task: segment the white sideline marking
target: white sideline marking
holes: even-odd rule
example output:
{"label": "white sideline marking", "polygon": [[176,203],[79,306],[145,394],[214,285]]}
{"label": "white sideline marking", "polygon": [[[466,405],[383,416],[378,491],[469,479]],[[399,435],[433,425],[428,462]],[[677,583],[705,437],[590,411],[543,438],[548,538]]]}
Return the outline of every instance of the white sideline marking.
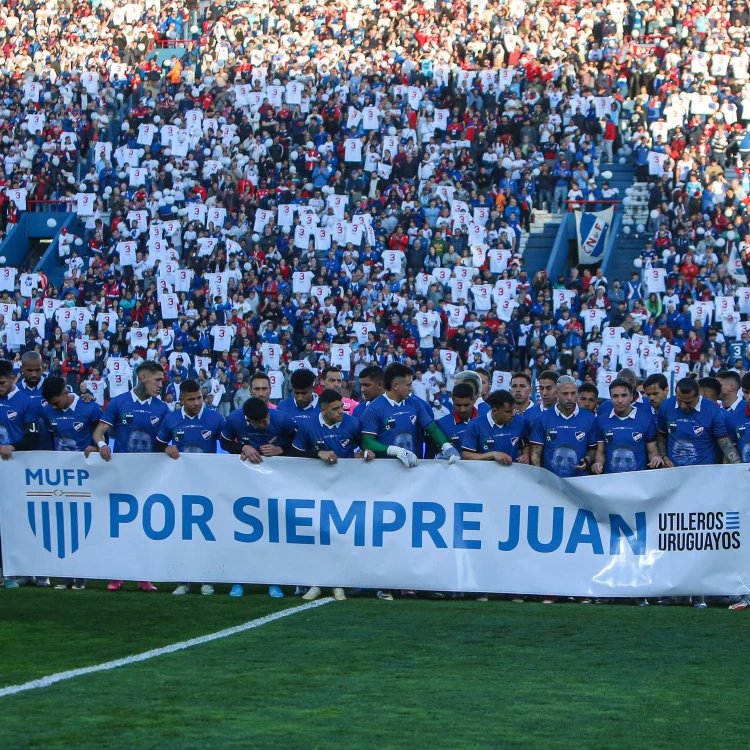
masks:
{"label": "white sideline marking", "polygon": [[241,633],[289,616],[299,613],[333,602],[334,598],[326,597],[306,604],[286,609],[227,629],[119,659],[88,667],[71,670],[50,675],[18,685],[10,686],[0,690],[0,698],[35,689],[48,687],[59,682],[94,673],[126,666],[207,643]]}

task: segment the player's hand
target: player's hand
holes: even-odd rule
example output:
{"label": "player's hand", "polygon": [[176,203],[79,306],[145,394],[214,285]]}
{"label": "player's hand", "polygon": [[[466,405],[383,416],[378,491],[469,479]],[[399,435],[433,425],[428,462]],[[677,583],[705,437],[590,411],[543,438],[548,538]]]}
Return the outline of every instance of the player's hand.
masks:
{"label": "player's hand", "polygon": [[656,456],[649,462],[648,467],[654,469],[659,468],[663,468],[665,465],[665,459],[661,456]]}
{"label": "player's hand", "polygon": [[99,447],[90,445],[85,448],[84,453],[84,457],[87,458],[94,452],[99,452]]}
{"label": "player's hand", "polygon": [[362,458],[365,462],[369,462],[373,460],[376,456],[376,455],[373,451],[369,450],[364,450],[362,453]]}
{"label": "player's hand", "polygon": [[668,457],[664,456],[662,458],[662,466],[665,468],[674,468],[674,464]]}
{"label": "player's hand", "polygon": [[505,466],[510,466],[513,462],[512,457],[506,453],[499,451],[494,451],[492,454],[493,460]]}
{"label": "player's hand", "polygon": [[271,444],[263,444],[260,449],[261,454],[266,457],[278,456],[283,453],[283,449],[279,446]]}
{"label": "player's hand", "polygon": [[15,451],[14,446],[10,445],[4,445],[0,447],[0,458],[6,461],[10,459],[12,454]]}
{"label": "player's hand", "polygon": [[322,450],[317,453],[319,459],[320,459],[325,463],[332,465],[337,463],[337,457],[334,451],[326,450]]}
{"label": "player's hand", "polygon": [[516,462],[520,464],[529,465],[530,463],[529,456],[525,454],[520,454]]}
{"label": "player's hand", "polygon": [[575,467],[577,471],[586,471],[589,469],[589,465],[585,459],[586,458],[584,458]]}
{"label": "player's hand", "polygon": [[89,392],[83,392],[80,397],[83,401],[85,403],[90,403],[94,401],[95,399],[93,395]]}
{"label": "player's hand", "polygon": [[605,468],[603,464],[599,462],[595,462],[591,467],[592,473],[596,475],[600,475],[604,473],[604,468]]}
{"label": "player's hand", "polygon": [[248,460],[254,464],[259,464],[263,462],[263,456],[252,446],[247,445],[242,447],[241,456],[241,460]]}
{"label": "player's hand", "polygon": [[180,456],[179,449],[173,445],[168,445],[165,450],[166,455],[173,459],[177,460]]}
{"label": "player's hand", "polygon": [[411,451],[395,446],[389,446],[387,450],[388,455],[396,457],[406,468],[412,468],[417,466],[418,460],[416,455]]}
{"label": "player's hand", "polygon": [[443,460],[447,460],[450,465],[460,460],[461,460],[461,454],[451,443],[445,443],[442,447],[442,453],[437,456],[438,459]]}
{"label": "player's hand", "polygon": [[111,450],[109,446],[103,446],[99,448],[99,453],[102,459],[108,462],[112,459],[112,454]]}

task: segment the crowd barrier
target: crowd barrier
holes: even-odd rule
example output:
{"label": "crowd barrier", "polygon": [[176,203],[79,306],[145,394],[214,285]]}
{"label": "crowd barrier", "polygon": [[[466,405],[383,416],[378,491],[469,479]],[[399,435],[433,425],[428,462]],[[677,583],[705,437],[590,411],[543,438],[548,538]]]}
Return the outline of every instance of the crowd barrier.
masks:
{"label": "crowd barrier", "polygon": [[342,461],[331,467],[317,460],[274,458],[254,466],[230,455],[184,455],[175,461],[163,454],[115,455],[109,464],[96,455],[31,452],[0,462],[0,528],[2,532],[4,574],[137,580],[229,582],[608,597],[749,594],[750,565],[743,533],[749,522],[750,473],[746,465],[705,466],[563,480],[542,469],[527,466],[424,461],[410,471],[394,460]]}

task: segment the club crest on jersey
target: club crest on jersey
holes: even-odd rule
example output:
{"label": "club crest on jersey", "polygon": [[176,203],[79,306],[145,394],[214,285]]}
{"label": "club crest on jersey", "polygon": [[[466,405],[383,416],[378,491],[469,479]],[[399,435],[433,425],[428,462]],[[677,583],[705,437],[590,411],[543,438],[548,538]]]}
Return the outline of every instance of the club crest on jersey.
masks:
{"label": "club crest on jersey", "polygon": [[152,417],[150,421],[152,425],[156,425],[159,423],[160,419],[159,417]]}
{"label": "club crest on jersey", "polygon": [[17,412],[12,410],[7,412],[7,418],[9,419],[13,419],[17,416]]}
{"label": "club crest on jersey", "polygon": [[575,436],[576,440],[580,442],[584,440],[586,435],[585,432],[581,431],[576,431]]}
{"label": "club crest on jersey", "polygon": [[83,429],[84,425],[84,423],[80,422],[74,422],[73,427],[75,431],[79,431]]}
{"label": "club crest on jersey", "polygon": [[633,432],[632,434],[632,438],[634,442],[639,442],[641,441],[643,437],[642,433],[638,432]]}
{"label": "club crest on jersey", "polygon": [[696,436],[700,436],[703,432],[705,427],[701,426],[695,426],[694,429],[694,433]]}
{"label": "club crest on jersey", "polygon": [[342,448],[346,448],[349,444],[351,439],[347,438],[346,439],[342,439],[340,442]]}
{"label": "club crest on jersey", "polygon": [[417,415],[411,415],[410,418],[411,423],[414,425],[416,425],[417,419]]}
{"label": "club crest on jersey", "polygon": [[519,439],[518,437],[515,437],[511,438],[511,443],[514,447],[518,445],[519,441]]}
{"label": "club crest on jersey", "polygon": [[202,437],[207,440],[210,439],[211,435],[212,434],[210,430],[205,430],[201,432]]}

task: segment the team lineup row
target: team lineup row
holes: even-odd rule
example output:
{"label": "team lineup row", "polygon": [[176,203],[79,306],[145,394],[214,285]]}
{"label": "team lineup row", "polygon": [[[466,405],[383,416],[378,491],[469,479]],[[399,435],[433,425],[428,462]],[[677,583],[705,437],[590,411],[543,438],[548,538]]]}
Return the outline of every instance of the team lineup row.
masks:
{"label": "team lineup row", "polygon": [[[356,403],[332,387],[315,394],[316,377],[310,370],[298,370],[291,376],[292,397],[271,405],[268,376],[260,371],[252,376],[252,397],[226,418],[204,404],[200,384],[190,379],[181,384],[179,408],[172,411],[160,398],[164,374],[160,364],[146,361],[138,369],[135,389],[110,400],[104,411],[94,402],[70,393],[63,378],[43,377],[27,366],[17,384],[10,361],[0,360],[0,426],[5,432],[0,456],[7,461],[16,450],[48,449],[97,453],[107,462],[117,453],[162,452],[177,460],[181,453],[215,453],[220,449],[256,464],[273,455],[317,458],[332,466],[342,459],[394,457],[409,469],[423,457],[435,457],[453,463],[460,459],[492,461],[506,467],[516,463],[540,466],[563,478],[586,475],[747,460],[750,411],[739,391],[746,385],[735,371],[722,372],[714,382],[680,379],[671,398],[666,377],[654,374],[643,383],[644,395],[638,391],[634,373],[624,369],[610,387],[610,399],[600,405],[585,383],[580,389],[574,379],[549,370],[538,377],[539,403],[530,402],[531,380],[525,372],[513,375],[510,391],[495,391],[483,400],[479,375],[469,371],[459,374],[452,392],[453,412],[435,421],[428,405],[411,393],[412,370],[401,363],[365,369],[359,379],[364,401]],[[321,589],[313,586],[304,596],[315,599]],[[60,585],[83,589],[83,580]],[[271,596],[284,596],[279,587],[271,586]],[[118,590],[123,582],[113,580],[108,588]],[[187,593],[188,585],[182,583],[174,593]],[[242,585],[236,584],[232,595],[242,595]],[[153,591],[153,585],[144,581],[138,587]],[[212,586],[204,583],[201,593],[212,593]],[[335,598],[346,598],[342,589],[336,589]],[[390,598],[390,592],[379,592],[382,598]],[[16,582],[6,579],[8,589]]]}

